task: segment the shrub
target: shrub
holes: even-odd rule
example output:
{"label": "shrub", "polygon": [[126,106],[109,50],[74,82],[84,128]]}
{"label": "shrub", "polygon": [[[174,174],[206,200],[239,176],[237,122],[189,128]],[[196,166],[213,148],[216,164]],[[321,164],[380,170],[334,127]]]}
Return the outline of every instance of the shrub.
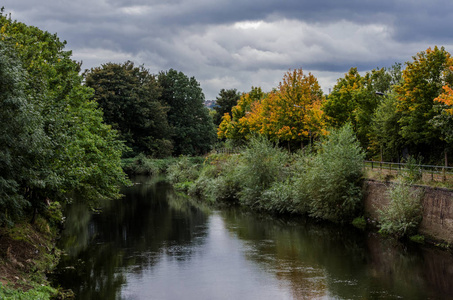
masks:
{"label": "shrub", "polygon": [[237,200],[240,187],[240,181],[237,175],[237,171],[239,162],[239,155],[224,155],[212,154],[206,158],[203,169],[201,170],[199,178],[195,182],[189,192],[202,197],[211,201],[233,201]]}
{"label": "shrub", "polygon": [[413,183],[421,179],[422,179],[422,170],[420,166],[423,159],[422,157],[416,158],[412,156],[409,156],[406,160],[406,168],[408,168],[403,172],[402,176],[403,180],[409,183]]}
{"label": "shrub", "polygon": [[422,220],[422,207],[421,200],[423,196],[423,191],[418,188],[411,188],[411,186],[400,181],[392,186],[388,193],[389,193],[390,201],[389,205],[383,209],[378,211],[380,220],[380,232],[386,234],[394,235],[398,237],[408,236],[416,233],[419,225]]}
{"label": "shrub", "polygon": [[311,196],[309,193],[309,182],[307,173],[310,169],[312,167],[315,155],[316,154],[311,151],[304,150],[292,155],[294,159],[291,168],[292,187],[294,199],[295,211],[301,214],[307,214],[310,209],[310,202]]}
{"label": "shrub", "polygon": [[270,188],[264,191],[261,196],[261,204],[262,208],[266,210],[271,212],[284,213],[293,213],[298,212],[298,204],[296,200],[293,184],[289,178],[283,182],[277,181],[272,184]]}
{"label": "shrub", "polygon": [[359,144],[350,125],[346,125],[338,130],[333,130],[327,138],[323,140],[319,147],[318,153],[313,159],[310,167],[307,169],[305,181],[309,198],[309,212],[311,216],[332,221],[338,223],[349,222],[357,215],[361,208],[362,202],[362,189],[364,153]]}
{"label": "shrub", "polygon": [[177,158],[170,157],[161,159],[151,158],[142,153],[133,158],[128,158],[122,159],[122,166],[123,170],[129,174],[146,175],[158,175],[166,172],[167,168],[177,160]]}
{"label": "shrub", "polygon": [[170,182],[174,184],[179,183],[183,183],[184,189],[187,189],[191,186],[188,183],[194,182],[198,178],[200,169],[200,164],[194,162],[186,156],[181,157],[175,162],[168,167],[167,172],[167,177]]}
{"label": "shrub", "polygon": [[242,204],[257,207],[264,206],[261,202],[261,194],[272,185],[276,181],[285,179],[285,166],[288,162],[288,154],[284,152],[264,137],[255,137],[250,140],[247,148],[242,155],[238,168],[238,175],[241,186],[241,190],[239,194],[239,199]]}

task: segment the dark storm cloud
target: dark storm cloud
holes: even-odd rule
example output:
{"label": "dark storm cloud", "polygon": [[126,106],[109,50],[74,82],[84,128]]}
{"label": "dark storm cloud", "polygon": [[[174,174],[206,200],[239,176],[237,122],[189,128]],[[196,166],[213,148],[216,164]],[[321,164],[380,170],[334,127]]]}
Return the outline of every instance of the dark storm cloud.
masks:
{"label": "dark storm cloud", "polygon": [[272,1],[268,0],[236,1],[188,0],[153,1],[147,0],[64,0],[58,1],[44,0],[37,3],[31,0],[4,0],[5,12],[12,12],[12,18],[51,32],[68,41],[68,48],[73,50],[74,59],[83,60],[85,68],[90,68],[109,61],[122,62],[129,59],[150,68],[152,72],[173,68],[180,70],[200,81],[208,98],[214,98],[221,88],[235,88],[246,91],[253,85],[262,87],[266,90],[276,86],[288,69],[302,67],[316,76],[325,89],[334,85],[336,78],[340,77],[352,66],[364,71],[410,60],[411,56],[430,46],[445,45],[448,51],[453,44],[449,31],[453,24],[453,2],[436,0],[432,1],[408,0],[393,1],[335,0],[288,0]]}

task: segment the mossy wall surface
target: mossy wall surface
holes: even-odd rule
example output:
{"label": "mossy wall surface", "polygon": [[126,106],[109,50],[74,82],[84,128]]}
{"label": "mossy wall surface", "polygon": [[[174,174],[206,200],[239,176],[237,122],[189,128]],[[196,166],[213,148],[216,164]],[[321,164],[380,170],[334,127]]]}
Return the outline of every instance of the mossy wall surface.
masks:
{"label": "mossy wall surface", "polygon": [[[423,186],[414,186],[414,188],[424,188],[424,196],[422,201],[423,209],[423,219],[419,229],[419,233],[439,241],[444,241],[449,243],[453,243],[453,190],[442,188]],[[365,195],[364,198],[364,206],[365,212],[371,221],[379,222],[379,217],[378,211],[387,205],[390,200],[387,192],[392,183],[379,181],[367,180],[364,184]]]}

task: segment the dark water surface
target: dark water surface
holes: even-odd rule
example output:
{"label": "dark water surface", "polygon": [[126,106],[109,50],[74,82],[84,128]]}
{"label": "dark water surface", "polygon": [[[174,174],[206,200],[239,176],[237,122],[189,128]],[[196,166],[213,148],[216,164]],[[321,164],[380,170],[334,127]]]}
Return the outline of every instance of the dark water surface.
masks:
{"label": "dark water surface", "polygon": [[125,190],[123,199],[109,202],[100,214],[91,214],[85,206],[73,205],[67,211],[67,224],[60,245],[65,252],[55,276],[56,283],[75,292],[78,299],[291,299],[453,299],[453,255],[440,250],[405,245],[351,229],[299,220],[276,219],[235,209],[213,210],[190,199],[176,195],[168,184],[148,178],[136,178],[137,184]]}

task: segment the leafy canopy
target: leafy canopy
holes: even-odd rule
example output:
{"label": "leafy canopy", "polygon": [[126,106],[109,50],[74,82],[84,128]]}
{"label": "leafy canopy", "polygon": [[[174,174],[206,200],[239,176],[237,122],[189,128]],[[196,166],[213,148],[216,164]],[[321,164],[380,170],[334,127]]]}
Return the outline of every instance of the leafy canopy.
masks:
{"label": "leafy canopy", "polygon": [[132,62],[128,61],[122,64],[114,63],[107,63],[85,72],[86,85],[94,89],[95,93],[93,98],[103,110],[105,121],[118,131],[122,140],[133,150],[131,154],[143,153],[157,157],[162,157],[171,155],[172,146],[170,138],[170,129],[167,119],[168,108],[164,107],[159,101],[161,89],[155,76],[142,66],[136,67]]}

